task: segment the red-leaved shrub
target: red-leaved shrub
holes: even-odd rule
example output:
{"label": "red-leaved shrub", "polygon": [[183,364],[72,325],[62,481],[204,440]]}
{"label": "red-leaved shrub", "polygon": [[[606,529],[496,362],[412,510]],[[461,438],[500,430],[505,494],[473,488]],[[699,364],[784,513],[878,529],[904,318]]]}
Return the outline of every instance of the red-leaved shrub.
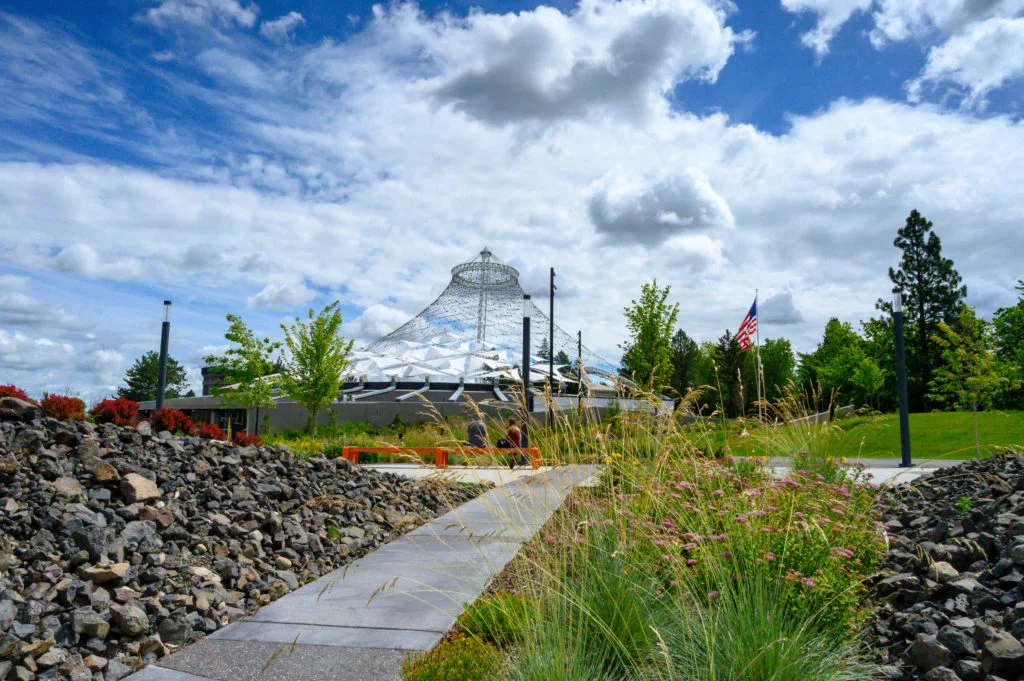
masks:
{"label": "red-leaved shrub", "polygon": [[152,415],[149,419],[155,432],[166,431],[173,433],[181,433],[187,435],[192,435],[195,431],[195,426],[192,420],[183,412],[177,409],[163,409],[154,411]]}
{"label": "red-leaved shrub", "polygon": [[250,435],[240,431],[234,434],[233,441],[234,444],[244,447],[252,445],[259,447],[263,445],[262,438],[258,435]]}
{"label": "red-leaved shrub", "polygon": [[34,403],[25,391],[13,385],[0,385],[0,397],[13,397],[28,402]]}
{"label": "red-leaved shrub", "polygon": [[199,428],[199,433],[200,437],[207,439],[227,441],[228,438],[225,432],[215,424],[211,423],[202,423]]}
{"label": "red-leaved shrub", "polygon": [[40,407],[43,415],[64,421],[69,420],[74,420],[81,421],[85,419],[85,403],[79,398],[70,396],[52,395],[44,392],[44,396],[40,403]]}
{"label": "red-leaved shrub", "polygon": [[123,426],[132,425],[136,420],[139,407],[138,403],[123,397],[119,397],[115,399],[105,399],[93,406],[89,413],[94,417],[96,423],[110,423]]}

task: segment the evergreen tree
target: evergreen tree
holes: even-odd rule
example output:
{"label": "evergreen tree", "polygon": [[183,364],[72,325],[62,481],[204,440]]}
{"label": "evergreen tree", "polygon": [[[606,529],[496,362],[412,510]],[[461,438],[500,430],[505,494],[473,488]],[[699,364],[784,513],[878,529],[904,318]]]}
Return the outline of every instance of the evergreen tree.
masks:
{"label": "evergreen tree", "polygon": [[682,329],[678,329],[673,336],[671,341],[672,359],[672,370],[671,388],[676,394],[677,404],[695,384],[696,363],[699,353],[699,348],[696,342],[689,337]]}
{"label": "evergreen tree", "polygon": [[633,299],[624,312],[631,338],[629,342],[620,346],[624,351],[622,359],[622,372],[640,385],[660,392],[670,385],[673,370],[671,341],[678,314],[678,304],[667,304],[667,300],[671,287],[660,288],[656,280],[643,285],[639,301]]}
{"label": "evergreen tree", "polygon": [[739,416],[743,413],[746,402],[742,372],[744,365],[745,353],[736,338],[727,329],[713,347],[713,357],[718,370],[718,378],[721,403],[725,410],[724,416],[731,418]]}
{"label": "evergreen tree", "polygon": [[[117,393],[119,397],[123,397],[137,402],[156,400],[159,377],[159,353],[150,351],[137,358],[133,364],[126,372],[124,378],[125,385],[118,388]],[[165,398],[170,399],[181,397],[188,388],[185,369],[172,357],[168,356],[165,392]]]}
{"label": "evergreen tree", "polygon": [[[960,304],[966,297],[967,291],[951,260],[942,256],[940,239],[932,230],[933,223],[925,218],[916,210],[912,210],[893,242],[902,252],[899,269],[889,268],[890,280],[902,291],[905,312],[908,323],[908,344],[909,348],[908,369],[912,408],[919,410],[927,409],[927,395],[934,372],[940,361],[940,351],[932,341],[941,323],[956,326]],[[891,303],[880,300],[876,306],[891,312]]]}
{"label": "evergreen tree", "polygon": [[547,337],[543,337],[541,341],[540,346],[537,351],[537,356],[545,361],[549,359],[550,355],[550,346]]}

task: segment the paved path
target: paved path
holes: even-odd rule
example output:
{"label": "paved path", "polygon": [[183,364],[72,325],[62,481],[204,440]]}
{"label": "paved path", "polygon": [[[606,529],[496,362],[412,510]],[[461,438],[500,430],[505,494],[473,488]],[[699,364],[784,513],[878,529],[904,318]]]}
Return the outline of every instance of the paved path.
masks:
{"label": "paved path", "polygon": [[139,681],[395,681],[407,651],[427,651],[437,644],[467,604],[481,594],[491,576],[497,574],[560,505],[572,487],[591,478],[596,470],[590,466],[569,466],[538,473],[496,488],[353,562],[267,605],[252,616],[228,626],[127,678]]}
{"label": "paved path", "polygon": [[[901,459],[877,458],[848,459],[847,463],[854,464],[858,463],[864,465],[867,473],[871,474],[871,481],[878,485],[891,485],[911,482],[927,474],[939,469],[963,463],[963,460],[937,460],[915,461],[913,466],[909,468],[901,468]],[[791,459],[784,457],[772,457],[769,463],[778,475],[786,475],[791,469]]]}
{"label": "paved path", "polygon": [[535,470],[528,466],[520,466],[513,470],[505,466],[476,467],[460,466],[450,466],[446,469],[437,469],[433,464],[360,464],[360,468],[366,468],[383,472],[387,472],[415,479],[431,476],[436,476],[453,481],[474,483],[489,482],[500,486],[512,481],[529,477],[533,475],[551,470],[547,465]]}

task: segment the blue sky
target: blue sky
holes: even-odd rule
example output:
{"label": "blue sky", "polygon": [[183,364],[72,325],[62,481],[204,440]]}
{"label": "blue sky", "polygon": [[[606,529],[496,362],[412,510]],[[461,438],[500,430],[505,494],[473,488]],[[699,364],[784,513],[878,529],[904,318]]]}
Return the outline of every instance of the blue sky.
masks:
{"label": "blue sky", "polygon": [[931,218],[982,314],[1011,303],[1020,265],[1023,172],[1012,151],[1024,147],[1024,0],[793,0],[729,3],[706,0],[600,0],[542,5],[520,2],[390,4],[220,0],[0,1],[0,336],[0,383],[15,382],[33,391],[70,389],[92,398],[112,391],[131,360],[157,343],[162,299],[175,300],[172,351],[197,377],[202,355],[217,349],[230,311],[267,333],[309,306],[341,299],[349,335],[370,342],[422,309],[447,283],[450,268],[486,246],[521,271],[525,288],[541,298],[548,266],[555,266],[565,289],[559,323],[569,332],[582,329],[590,347],[614,359],[624,335],[621,309],[651,277],[672,285],[684,330],[706,340],[739,323],[757,287],[762,295],[762,334],[791,338],[799,350],[811,350],[829,315],[855,322],[874,314],[874,301],[890,289],[885,272],[898,258],[891,239],[912,207]]}

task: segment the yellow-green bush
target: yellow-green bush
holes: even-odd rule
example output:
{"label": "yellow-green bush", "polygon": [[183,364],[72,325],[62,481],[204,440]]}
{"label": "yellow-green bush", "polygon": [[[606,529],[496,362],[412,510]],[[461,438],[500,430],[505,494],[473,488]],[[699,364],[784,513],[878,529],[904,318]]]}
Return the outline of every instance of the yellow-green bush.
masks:
{"label": "yellow-green bush", "polygon": [[444,641],[438,646],[424,655],[407,658],[401,670],[401,680],[406,681],[479,681],[496,677],[502,665],[502,656],[495,648],[477,639],[463,635]]}

